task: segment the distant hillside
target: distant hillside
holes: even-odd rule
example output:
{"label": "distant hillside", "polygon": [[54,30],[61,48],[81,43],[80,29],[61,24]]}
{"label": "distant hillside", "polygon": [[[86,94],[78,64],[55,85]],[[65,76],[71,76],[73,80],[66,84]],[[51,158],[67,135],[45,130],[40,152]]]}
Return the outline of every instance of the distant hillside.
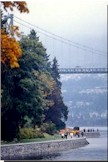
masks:
{"label": "distant hillside", "polygon": [[62,86],[62,91],[65,103],[68,107],[69,109],[69,113],[68,118],[67,125],[72,126],[76,125],[83,126],[106,126],[107,124],[107,76],[104,74],[92,74],[86,75],[88,74],[82,75],[73,74],[69,75],[63,75],[61,76]]}

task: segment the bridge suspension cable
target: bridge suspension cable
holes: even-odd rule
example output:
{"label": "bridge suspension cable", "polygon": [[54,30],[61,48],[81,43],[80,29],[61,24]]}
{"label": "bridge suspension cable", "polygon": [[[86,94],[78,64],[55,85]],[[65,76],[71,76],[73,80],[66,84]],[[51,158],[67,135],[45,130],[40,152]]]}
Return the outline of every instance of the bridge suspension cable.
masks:
{"label": "bridge suspension cable", "polygon": [[[106,57],[107,52],[103,51],[100,51],[96,49],[94,49],[85,45],[83,45],[79,43],[72,41],[57,35],[46,30],[41,28],[26,21],[21,19],[22,18],[20,18],[16,16],[14,16],[16,17],[14,18],[18,20],[14,20],[16,22],[21,25],[25,26],[27,28],[32,29],[33,27],[39,30],[37,32],[42,34],[48,37],[56,40],[62,43],[72,46],[76,48],[80,48],[78,49],[85,51],[99,55],[105,56]],[[22,22],[20,22],[16,21],[19,20]],[[24,24],[25,22],[26,24],[26,25]],[[30,26],[27,26],[28,25]]]}

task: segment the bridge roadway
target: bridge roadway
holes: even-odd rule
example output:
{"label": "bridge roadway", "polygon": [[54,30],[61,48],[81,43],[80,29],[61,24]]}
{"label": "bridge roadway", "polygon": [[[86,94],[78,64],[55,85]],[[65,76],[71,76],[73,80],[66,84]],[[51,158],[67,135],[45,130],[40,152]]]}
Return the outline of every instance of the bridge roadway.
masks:
{"label": "bridge roadway", "polygon": [[108,68],[59,68],[59,73],[62,74],[80,74],[83,73],[81,74],[94,73],[108,73]]}

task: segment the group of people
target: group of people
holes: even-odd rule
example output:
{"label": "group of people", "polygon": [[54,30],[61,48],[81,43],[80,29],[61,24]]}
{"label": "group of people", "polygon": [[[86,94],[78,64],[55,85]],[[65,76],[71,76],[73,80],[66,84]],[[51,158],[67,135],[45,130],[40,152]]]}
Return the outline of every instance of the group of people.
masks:
{"label": "group of people", "polygon": [[77,135],[79,138],[79,134],[74,135],[72,132],[62,132],[61,134],[61,138],[66,138],[67,140],[67,136],[68,137],[72,138]]}
{"label": "group of people", "polygon": [[72,130],[74,131],[70,130],[72,131],[67,130],[69,131],[65,130],[61,130],[60,134],[61,136],[61,138],[66,138],[66,140],[69,136],[70,138],[77,137],[83,137],[85,132],[93,132],[97,131],[97,132],[100,130],[96,129],[98,130],[90,129],[87,130],[85,129],[81,130]]}
{"label": "group of people", "polygon": [[91,129],[85,130],[87,129],[83,129],[83,132],[92,132],[97,131],[98,132],[100,130],[96,129],[98,130]]}
{"label": "group of people", "polygon": [[68,136],[68,132],[62,132],[61,135],[62,138],[66,138],[66,140]]}

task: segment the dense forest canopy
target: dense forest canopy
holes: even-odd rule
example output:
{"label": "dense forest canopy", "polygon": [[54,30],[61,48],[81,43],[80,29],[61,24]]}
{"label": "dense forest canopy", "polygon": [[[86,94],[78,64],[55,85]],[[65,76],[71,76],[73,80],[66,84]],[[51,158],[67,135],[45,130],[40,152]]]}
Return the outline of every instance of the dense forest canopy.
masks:
{"label": "dense forest canopy", "polygon": [[[35,30],[31,30],[29,34],[21,36],[18,42],[13,36],[6,32],[6,28],[4,26],[4,21],[2,17],[1,34],[1,83],[2,94],[1,101],[1,140],[11,141],[15,138],[20,139],[21,137],[21,130],[27,128],[31,128],[32,134],[30,137],[34,137],[33,130],[37,131],[38,130],[52,134],[61,129],[65,127],[65,121],[67,120],[68,112],[68,107],[64,104],[62,95],[61,91],[61,87],[60,76],[58,70],[58,63],[56,58],[53,59],[52,64],[49,60],[46,49],[40,41],[36,34]],[[25,3],[19,3],[21,4],[15,3],[3,3],[5,9],[10,8],[12,11],[14,6],[21,12],[28,12],[28,8],[27,8]]]}

